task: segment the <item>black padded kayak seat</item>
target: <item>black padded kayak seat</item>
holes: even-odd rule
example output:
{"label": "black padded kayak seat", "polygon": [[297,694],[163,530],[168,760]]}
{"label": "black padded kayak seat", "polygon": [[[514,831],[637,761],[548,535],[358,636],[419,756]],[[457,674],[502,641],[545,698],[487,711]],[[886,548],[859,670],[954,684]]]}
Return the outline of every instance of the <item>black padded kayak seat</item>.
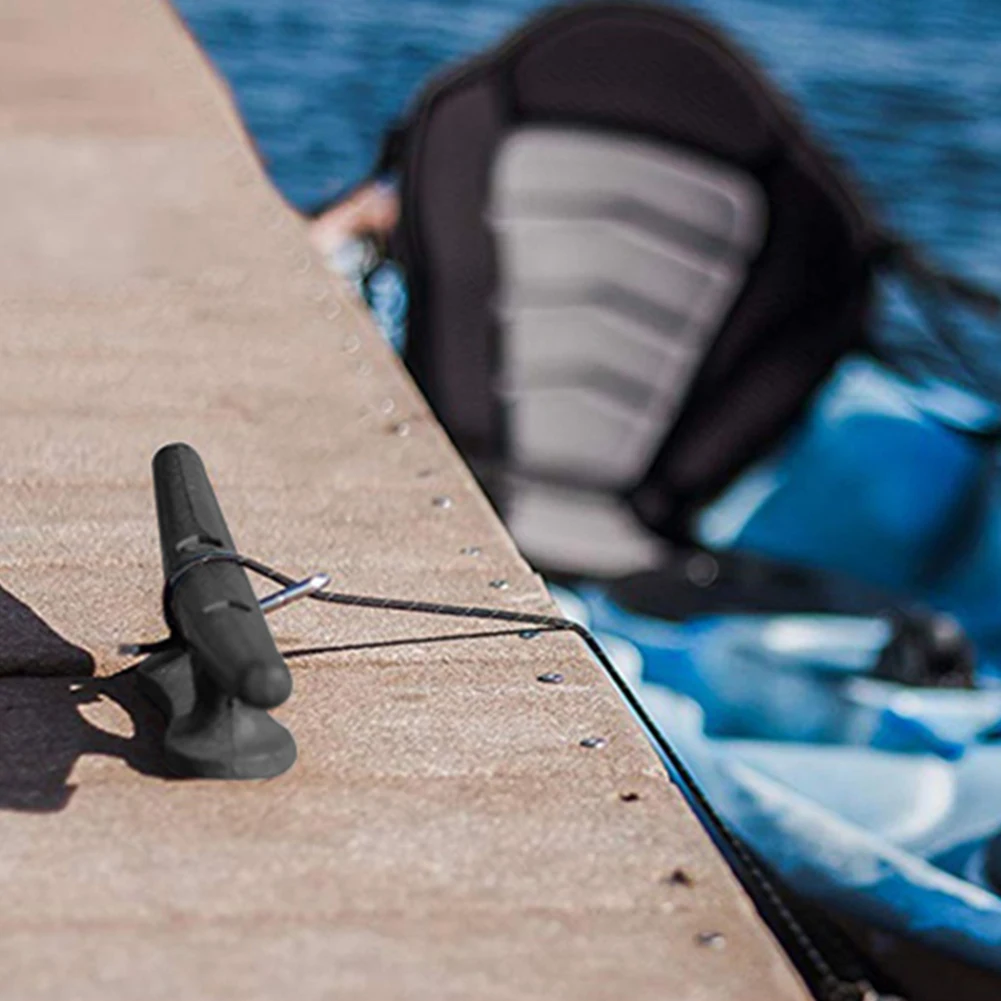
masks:
{"label": "black padded kayak seat", "polygon": [[410,292],[406,360],[440,419],[499,508],[522,549],[538,568],[607,577],[658,564],[665,542],[688,539],[691,516],[782,435],[842,354],[863,342],[872,289],[874,229],[851,189],[752,61],[697,16],[661,5],[588,3],[544,15],[493,50],[448,73],[424,90],[384,161],[402,171],[400,225],[392,243]]}

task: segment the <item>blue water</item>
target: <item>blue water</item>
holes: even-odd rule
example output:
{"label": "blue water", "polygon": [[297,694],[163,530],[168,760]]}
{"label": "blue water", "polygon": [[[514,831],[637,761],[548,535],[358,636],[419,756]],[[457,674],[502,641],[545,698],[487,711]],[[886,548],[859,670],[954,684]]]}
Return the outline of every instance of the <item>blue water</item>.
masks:
{"label": "blue water", "polygon": [[[704,0],[695,6],[729,28],[804,106],[817,131],[851,164],[888,219],[933,248],[940,260],[1001,284],[1001,0]],[[362,177],[375,157],[382,131],[403,109],[419,84],[449,60],[474,52],[516,26],[528,14],[547,5],[536,0],[178,0],[183,14],[228,79],[277,185],[294,204],[304,207],[339,193]]]}

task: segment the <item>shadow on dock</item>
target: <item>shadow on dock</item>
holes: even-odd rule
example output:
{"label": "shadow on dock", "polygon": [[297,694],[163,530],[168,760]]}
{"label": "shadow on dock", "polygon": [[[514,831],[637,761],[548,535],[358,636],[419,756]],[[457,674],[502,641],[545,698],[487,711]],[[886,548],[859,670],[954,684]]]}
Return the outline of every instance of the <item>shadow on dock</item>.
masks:
{"label": "shadow on dock", "polygon": [[132,670],[108,678],[95,678],[92,655],[62,637],[25,604],[0,587],[0,810],[55,812],[67,806],[75,787],[68,781],[78,759],[85,755],[100,755],[119,758],[141,774],[166,776],[162,755],[163,721],[155,709],[140,695]]}

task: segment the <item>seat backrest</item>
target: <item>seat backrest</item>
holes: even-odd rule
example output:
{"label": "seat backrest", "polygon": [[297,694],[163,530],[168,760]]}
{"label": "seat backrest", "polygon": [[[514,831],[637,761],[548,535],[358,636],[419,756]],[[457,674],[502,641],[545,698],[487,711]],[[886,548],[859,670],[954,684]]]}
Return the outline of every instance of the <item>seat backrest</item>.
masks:
{"label": "seat backrest", "polygon": [[542,568],[603,576],[655,563],[662,539],[685,537],[690,517],[781,435],[840,357],[864,338],[872,282],[871,227],[855,196],[757,69],[714,29],[689,13],[662,6],[587,3],[546,14],[495,49],[435,81],[418,100],[400,145],[402,207],[395,243],[411,295],[406,359],[436,412],[498,505],[526,555]]}

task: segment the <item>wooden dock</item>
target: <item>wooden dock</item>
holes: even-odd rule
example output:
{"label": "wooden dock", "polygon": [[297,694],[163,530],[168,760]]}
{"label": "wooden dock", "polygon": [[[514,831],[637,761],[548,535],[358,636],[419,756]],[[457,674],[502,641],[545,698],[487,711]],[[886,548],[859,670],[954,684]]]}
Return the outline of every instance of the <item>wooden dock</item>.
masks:
{"label": "wooden dock", "polygon": [[[149,461],[161,443],[186,439],[202,453],[240,548],[293,573],[328,570],[341,590],[545,610],[550,603],[361,307],[322,270],[297,219],[266,181],[225,91],[170,9],[156,0],[6,0],[0,7],[0,861],[0,997],[18,1001],[257,999],[543,999],[802,1000],[804,990],[606,680],[575,639],[557,634],[373,647],[373,643],[458,633],[469,626],[420,617],[297,606],[272,619],[280,647],[343,647],[294,664],[295,695],[279,713],[299,741],[300,761],[289,774],[264,784],[169,781],[158,774],[159,717],[139,699],[116,645],[162,635],[159,563]],[[556,669],[567,681],[544,686],[536,676]],[[600,734],[608,744],[588,750],[580,740]]]}

